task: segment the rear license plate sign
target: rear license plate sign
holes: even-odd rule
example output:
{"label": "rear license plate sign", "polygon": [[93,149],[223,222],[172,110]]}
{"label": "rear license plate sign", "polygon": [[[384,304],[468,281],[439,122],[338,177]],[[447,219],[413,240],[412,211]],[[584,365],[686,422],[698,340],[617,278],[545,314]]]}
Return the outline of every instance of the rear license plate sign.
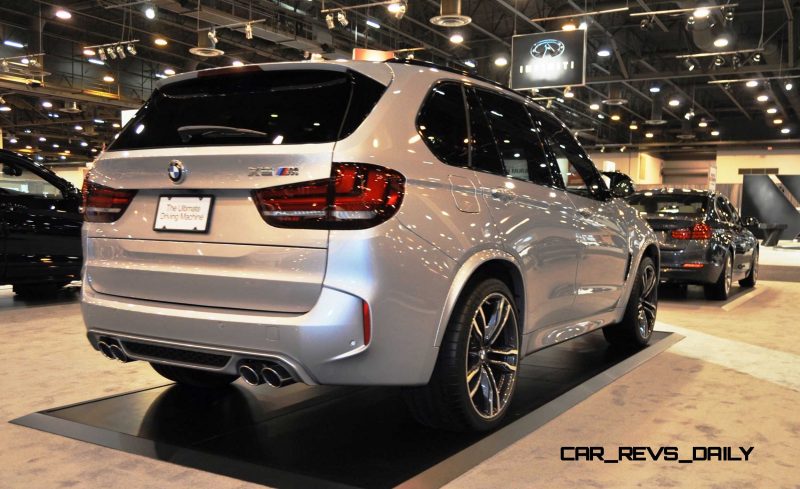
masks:
{"label": "rear license plate sign", "polygon": [[213,196],[160,196],[158,204],[154,226],[154,230],[159,231],[190,232],[207,232],[210,221],[211,212],[213,205]]}

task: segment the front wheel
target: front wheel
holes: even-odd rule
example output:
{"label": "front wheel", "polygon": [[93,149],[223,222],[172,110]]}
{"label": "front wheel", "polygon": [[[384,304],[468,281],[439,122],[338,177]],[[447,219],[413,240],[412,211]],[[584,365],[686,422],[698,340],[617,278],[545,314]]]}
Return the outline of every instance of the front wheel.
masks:
{"label": "front wheel", "polygon": [[658,299],[658,273],[653,259],[645,256],[640,262],[637,274],[623,318],[620,323],[603,328],[603,333],[607,341],[613,345],[643,347],[647,345],[652,335],[656,319]]}
{"label": "front wheel", "polygon": [[412,414],[419,422],[428,426],[455,431],[485,431],[496,427],[505,415],[515,389],[520,358],[520,337],[516,305],[510,290],[502,281],[489,278],[478,283],[463,294],[454,310],[443,339],[434,372],[428,385],[405,390],[405,397]]}
{"label": "front wheel", "polygon": [[239,376],[176,366],[156,363],[151,363],[152,368],[162,376],[179,384],[207,389],[220,389],[226,387],[238,378]]}

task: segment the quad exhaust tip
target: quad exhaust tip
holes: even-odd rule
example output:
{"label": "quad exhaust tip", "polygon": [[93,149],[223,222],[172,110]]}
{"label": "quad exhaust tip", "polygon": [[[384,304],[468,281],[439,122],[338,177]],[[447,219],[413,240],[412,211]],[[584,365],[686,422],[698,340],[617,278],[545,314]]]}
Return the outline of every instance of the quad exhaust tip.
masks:
{"label": "quad exhaust tip", "polygon": [[295,381],[289,373],[282,367],[278,365],[273,365],[269,366],[265,366],[261,371],[261,376],[266,384],[272,387],[279,388],[294,383]]}
{"label": "quad exhaust tip", "polygon": [[113,359],[120,361],[124,363],[129,361],[129,359],[120,346],[116,344],[111,344],[109,347]]}
{"label": "quad exhaust tip", "polygon": [[113,352],[112,354],[111,346],[107,343],[104,341],[99,341],[98,344],[98,348],[102,355],[109,359],[115,359]]}
{"label": "quad exhaust tip", "polygon": [[247,364],[242,364],[238,370],[239,374],[246,383],[253,386],[259,385],[263,382],[260,375],[258,373],[251,365]]}

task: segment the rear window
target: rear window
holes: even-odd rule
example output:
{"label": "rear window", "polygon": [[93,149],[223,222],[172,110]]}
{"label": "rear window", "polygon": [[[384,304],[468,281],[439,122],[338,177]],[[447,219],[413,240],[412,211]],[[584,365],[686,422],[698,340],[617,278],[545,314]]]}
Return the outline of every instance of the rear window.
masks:
{"label": "rear window", "polygon": [[678,215],[689,215],[698,216],[706,214],[708,207],[708,196],[700,194],[653,194],[643,193],[633,195],[628,198],[628,203],[640,213],[651,214]]}
{"label": "rear window", "polygon": [[195,78],[170,84],[156,91],[112,144],[108,150],[121,150],[168,147],[220,145],[254,145],[303,144],[334,142],[351,134],[363,121],[383,94],[385,86],[354,71],[302,70],[264,71],[257,69]]}

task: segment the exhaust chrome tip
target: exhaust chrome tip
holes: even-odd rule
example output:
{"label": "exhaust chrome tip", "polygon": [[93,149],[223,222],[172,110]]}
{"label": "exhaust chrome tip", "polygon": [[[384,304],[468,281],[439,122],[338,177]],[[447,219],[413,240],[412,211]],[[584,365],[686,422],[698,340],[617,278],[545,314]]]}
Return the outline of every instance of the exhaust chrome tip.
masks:
{"label": "exhaust chrome tip", "polygon": [[261,377],[259,375],[253,367],[247,364],[242,364],[238,370],[239,374],[245,382],[249,385],[255,386],[262,383]]}
{"label": "exhaust chrome tip", "polygon": [[120,346],[116,344],[109,345],[109,349],[113,359],[117,360],[124,363],[129,361],[129,359]]}
{"label": "exhaust chrome tip", "polygon": [[264,367],[261,371],[261,376],[266,384],[272,387],[282,387],[294,383],[295,381],[287,371],[282,367],[278,365]]}
{"label": "exhaust chrome tip", "polygon": [[115,359],[114,355],[109,344],[104,341],[99,341],[98,344],[98,348],[102,355],[107,358],[112,360]]}

